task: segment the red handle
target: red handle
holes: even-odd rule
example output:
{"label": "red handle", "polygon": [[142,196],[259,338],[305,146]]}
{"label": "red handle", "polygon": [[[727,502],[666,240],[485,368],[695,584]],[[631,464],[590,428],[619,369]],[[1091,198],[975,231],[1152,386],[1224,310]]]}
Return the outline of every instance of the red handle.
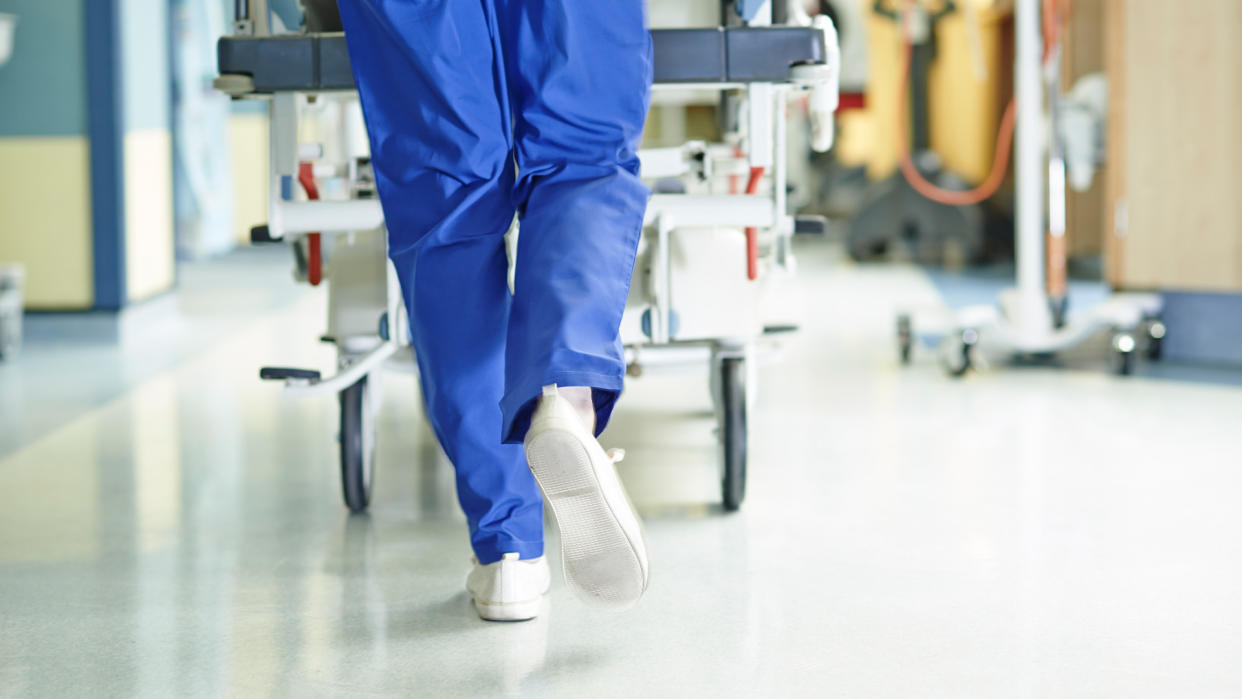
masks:
{"label": "red handle", "polygon": [[[310,233],[307,235],[308,247],[307,274],[309,283],[313,286],[317,286],[322,280],[322,266],[321,233]],[[303,188],[309,200],[319,200],[319,193],[313,176],[313,164],[309,162],[300,162],[298,172],[298,181]]]}
{"label": "red handle", "polygon": [[[747,258],[747,278],[752,281],[758,279],[758,227],[747,227],[745,231],[747,248],[746,252]],[[750,167],[750,173],[745,194],[752,195],[757,193],[759,183],[765,173],[765,167]]]}

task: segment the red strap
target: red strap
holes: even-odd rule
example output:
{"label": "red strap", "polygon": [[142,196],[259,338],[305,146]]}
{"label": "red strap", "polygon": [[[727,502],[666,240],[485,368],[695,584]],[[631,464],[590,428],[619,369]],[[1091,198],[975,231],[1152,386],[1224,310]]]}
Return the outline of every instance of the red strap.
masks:
{"label": "red strap", "polygon": [[[313,286],[317,286],[322,280],[322,264],[321,233],[309,233],[307,237],[308,243],[308,250],[307,273],[309,283]],[[319,200],[319,193],[313,176],[313,164],[309,162],[300,162],[298,172],[298,180],[305,192],[309,200]]]}
{"label": "red strap", "polygon": [[[747,278],[752,281],[758,279],[758,227],[747,227],[745,230],[747,247],[746,251],[747,259]],[[751,167],[745,194],[752,195],[757,193],[758,187],[766,169],[761,167]]]}

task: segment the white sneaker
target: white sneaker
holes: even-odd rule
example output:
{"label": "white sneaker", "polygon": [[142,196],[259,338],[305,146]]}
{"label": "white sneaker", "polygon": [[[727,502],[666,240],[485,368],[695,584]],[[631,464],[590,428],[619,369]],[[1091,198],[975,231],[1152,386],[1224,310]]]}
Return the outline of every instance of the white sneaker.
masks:
{"label": "white sneaker", "polygon": [[503,554],[502,560],[484,566],[475,561],[474,567],[467,577],[467,590],[473,599],[477,611],[484,620],[515,621],[531,619],[537,616],[545,593],[550,587],[550,572],[545,557],[522,561],[518,553]]}
{"label": "white sneaker", "polygon": [[560,531],[562,558],[566,582],[583,599],[618,608],[630,607],[639,600],[647,587],[649,572],[647,553],[640,522],[617,476],[614,464],[622,455],[609,456],[586,428],[574,407],[557,393],[556,385],[544,387],[542,402],[532,415],[530,427],[524,442],[527,461],[549,504]]}

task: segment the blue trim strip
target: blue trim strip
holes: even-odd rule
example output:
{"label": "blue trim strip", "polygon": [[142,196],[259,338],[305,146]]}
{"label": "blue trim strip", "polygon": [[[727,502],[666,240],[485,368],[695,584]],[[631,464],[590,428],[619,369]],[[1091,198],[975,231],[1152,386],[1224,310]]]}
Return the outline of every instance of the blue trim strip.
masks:
{"label": "blue trim strip", "polygon": [[179,229],[180,216],[178,190],[178,180],[181,176],[181,171],[177,164],[178,156],[179,131],[177,114],[178,104],[178,91],[191,86],[179,86],[177,78],[178,39],[173,30],[174,24],[174,13],[179,10],[179,0],[165,0],[166,10],[164,29],[167,40],[166,44],[167,58],[167,120],[170,148],[170,161],[172,209],[172,229],[174,257],[171,289],[175,289],[180,285],[181,233]]}
{"label": "blue trim strip", "polygon": [[124,192],[122,94],[119,35],[119,0],[88,0],[85,4],[88,115],[93,233],[94,308],[119,311],[126,303]]}

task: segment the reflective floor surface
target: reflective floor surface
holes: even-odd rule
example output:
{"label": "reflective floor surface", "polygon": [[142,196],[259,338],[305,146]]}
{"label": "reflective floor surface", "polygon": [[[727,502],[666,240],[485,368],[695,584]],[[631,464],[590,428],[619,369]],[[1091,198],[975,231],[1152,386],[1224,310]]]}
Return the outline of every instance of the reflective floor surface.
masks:
{"label": "reflective floor surface", "polygon": [[[386,374],[375,504],[371,516],[349,518],[339,502],[334,399],[289,398],[255,378],[263,363],[330,366],[332,355],[314,340],[322,330],[323,292],[288,288],[289,301],[256,304],[186,281],[170,303],[183,323],[216,322],[158,365],[141,360],[144,345],[86,338],[32,340],[21,363],[0,368],[6,449],[0,451],[0,695],[497,696],[1206,697],[1242,696],[1242,387],[1148,376],[1121,379],[1103,372],[1108,362],[1085,355],[1064,367],[999,367],[954,382],[927,355],[903,370],[893,349],[892,314],[900,304],[935,302],[934,287],[913,267],[851,267],[818,242],[801,250],[806,325],[759,374],[748,501],[740,514],[721,513],[705,370],[635,379],[604,442],[629,450],[621,473],[646,519],[653,567],[651,590],[636,610],[616,615],[584,607],[556,580],[545,615],[531,623],[487,624],[476,617],[462,587],[470,556],[450,474],[422,422],[412,375]],[[236,261],[223,261],[286,284],[286,260]],[[52,347],[72,349],[73,381],[57,375]],[[45,381],[66,397],[39,392]]]}

